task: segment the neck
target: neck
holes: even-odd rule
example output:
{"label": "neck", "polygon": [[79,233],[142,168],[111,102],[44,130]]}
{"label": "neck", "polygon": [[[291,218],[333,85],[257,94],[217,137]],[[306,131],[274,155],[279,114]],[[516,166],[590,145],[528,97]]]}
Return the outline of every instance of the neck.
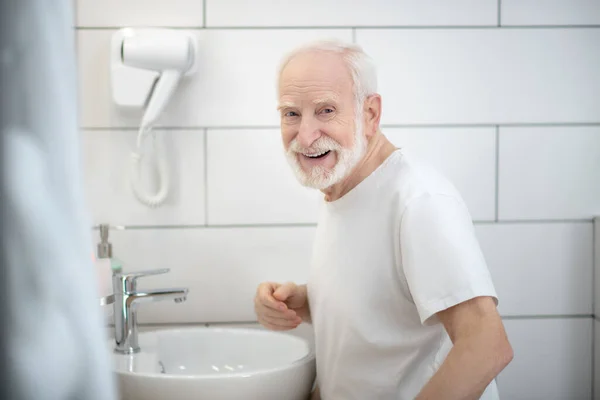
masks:
{"label": "neck", "polygon": [[378,130],[375,135],[369,138],[367,148],[365,155],[344,180],[321,191],[325,194],[325,200],[331,202],[339,199],[349,192],[367,177],[381,165],[397,148]]}

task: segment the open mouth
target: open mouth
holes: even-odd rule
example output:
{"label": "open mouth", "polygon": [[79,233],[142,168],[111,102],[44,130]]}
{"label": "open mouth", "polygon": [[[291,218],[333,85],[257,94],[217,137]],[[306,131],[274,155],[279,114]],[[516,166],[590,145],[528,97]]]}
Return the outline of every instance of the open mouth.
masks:
{"label": "open mouth", "polygon": [[311,154],[302,154],[306,157],[312,159],[319,159],[324,157],[328,155],[331,151],[329,150],[321,153]]}

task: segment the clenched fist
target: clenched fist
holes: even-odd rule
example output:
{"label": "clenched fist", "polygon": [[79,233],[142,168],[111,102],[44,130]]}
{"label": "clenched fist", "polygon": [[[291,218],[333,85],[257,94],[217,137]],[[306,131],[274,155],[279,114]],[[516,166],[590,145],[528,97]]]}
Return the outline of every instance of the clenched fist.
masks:
{"label": "clenched fist", "polygon": [[287,330],[294,329],[304,321],[310,323],[310,313],[307,298],[307,292],[306,285],[297,285],[291,282],[283,284],[269,282],[265,282],[258,286],[255,298],[255,310],[259,323],[269,329],[274,330]]}

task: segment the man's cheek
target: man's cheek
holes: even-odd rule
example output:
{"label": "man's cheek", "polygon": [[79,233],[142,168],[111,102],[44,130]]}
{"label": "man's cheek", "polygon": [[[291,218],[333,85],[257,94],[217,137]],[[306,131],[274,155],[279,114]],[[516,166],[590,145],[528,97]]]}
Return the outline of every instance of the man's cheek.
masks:
{"label": "man's cheek", "polygon": [[286,133],[284,132],[282,136],[282,140],[283,144],[285,150],[288,151],[291,146],[291,144],[293,140],[293,134]]}

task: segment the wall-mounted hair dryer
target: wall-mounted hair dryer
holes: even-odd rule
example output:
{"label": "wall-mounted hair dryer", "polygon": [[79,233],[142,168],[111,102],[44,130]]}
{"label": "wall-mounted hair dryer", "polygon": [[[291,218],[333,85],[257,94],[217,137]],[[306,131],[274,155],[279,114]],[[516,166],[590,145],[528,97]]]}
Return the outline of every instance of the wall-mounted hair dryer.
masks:
{"label": "wall-mounted hair dryer", "polygon": [[167,196],[169,187],[166,161],[158,148],[158,168],[160,183],[158,192],[152,196],[142,192],[139,172],[141,160],[140,150],[142,142],[167,106],[182,77],[191,75],[196,71],[197,59],[197,41],[193,35],[182,31],[163,29],[124,28],[114,34],[111,43],[111,84],[113,99],[118,106],[131,109],[143,109],[137,143],[137,152],[132,153],[132,188],[138,200],[151,207],[155,207],[163,203]]}

